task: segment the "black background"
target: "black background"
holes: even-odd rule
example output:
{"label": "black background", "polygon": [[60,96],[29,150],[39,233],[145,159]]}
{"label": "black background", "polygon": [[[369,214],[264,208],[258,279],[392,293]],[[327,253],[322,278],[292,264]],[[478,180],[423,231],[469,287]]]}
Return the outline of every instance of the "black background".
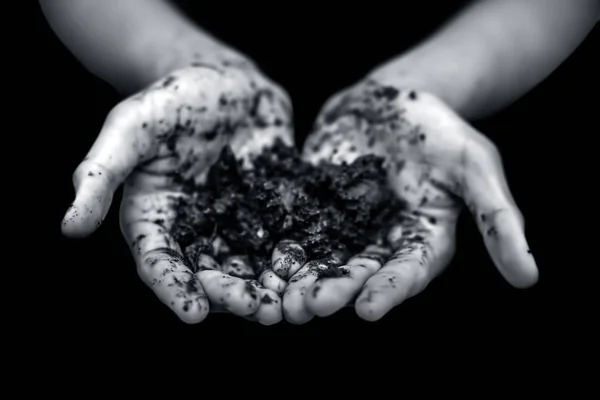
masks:
{"label": "black background", "polygon": [[[600,44],[598,28],[570,58],[542,84],[512,106],[493,117],[475,124],[500,147],[512,192],[526,219],[528,241],[540,268],[540,284],[526,291],[511,288],[495,269],[468,214],[460,220],[457,255],[445,273],[428,286],[425,292],[407,301],[376,323],[361,322],[351,309],[298,327],[284,322],[267,328],[231,315],[211,314],[203,323],[192,326],[181,323],[138,278],[129,250],[120,235],[117,213],[120,190],[105,223],[90,239],[73,241],[60,236],[60,221],[74,194],[70,176],[92,144],[107,112],[120,100],[114,89],[87,72],[62,45],[46,24],[39,8],[33,2],[27,18],[34,28],[26,39],[32,62],[25,62],[34,72],[26,76],[40,109],[24,123],[36,136],[29,145],[42,151],[37,166],[38,186],[35,190],[44,194],[44,203],[37,217],[49,231],[39,251],[43,259],[41,267],[34,251],[26,255],[33,269],[45,275],[50,296],[45,296],[41,305],[45,335],[84,339],[93,336],[152,338],[167,332],[190,338],[250,335],[323,335],[337,339],[349,335],[375,336],[434,333],[442,342],[447,334],[458,333],[464,337],[485,338],[488,333],[501,331],[508,337],[578,329],[580,317],[589,318],[587,303],[573,302],[571,297],[594,264],[589,249],[582,244],[584,224],[590,220],[595,198],[589,188],[593,178],[592,137],[598,135],[598,62],[593,58]],[[419,2],[393,10],[373,2],[341,9],[324,10],[298,6],[232,5],[228,2],[198,5],[191,1],[184,6],[206,28],[255,59],[265,72],[289,91],[294,102],[297,133],[307,132],[322,103],[332,94],[354,82],[375,65],[408,48],[450,16],[460,2]]]}

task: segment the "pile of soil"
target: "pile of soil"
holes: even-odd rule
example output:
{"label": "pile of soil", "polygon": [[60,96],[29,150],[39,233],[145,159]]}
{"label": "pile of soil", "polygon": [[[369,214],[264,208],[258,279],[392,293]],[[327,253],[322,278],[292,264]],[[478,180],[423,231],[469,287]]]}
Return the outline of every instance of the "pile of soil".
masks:
{"label": "pile of soil", "polygon": [[385,243],[388,230],[398,222],[404,205],[388,186],[382,158],[372,155],[362,156],[350,164],[337,165],[325,163],[315,166],[302,160],[297,149],[278,141],[273,147],[255,158],[253,170],[243,170],[229,146],[224,148],[218,160],[210,169],[206,183],[200,187],[187,183],[183,190],[190,196],[181,199],[177,205],[177,216],[171,233],[181,246],[192,268],[202,268],[205,255],[210,255],[220,264],[232,255],[245,256],[256,278],[266,268],[270,266],[273,248],[283,239],[298,241],[304,249],[308,260],[320,259],[334,267],[373,243]]}

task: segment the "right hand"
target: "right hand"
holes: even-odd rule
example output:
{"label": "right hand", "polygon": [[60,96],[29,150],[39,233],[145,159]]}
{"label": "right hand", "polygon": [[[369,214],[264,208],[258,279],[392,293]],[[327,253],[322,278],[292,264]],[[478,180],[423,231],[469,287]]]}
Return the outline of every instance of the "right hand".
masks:
{"label": "right hand", "polygon": [[281,301],[276,293],[253,282],[249,282],[200,265],[187,265],[179,244],[169,235],[175,215],[174,201],[184,195],[180,183],[192,180],[202,184],[210,167],[219,156],[224,146],[231,145],[236,157],[243,159],[247,167],[251,155],[257,154],[280,138],[287,144],[293,144],[291,103],[286,93],[252,66],[217,66],[193,64],[189,67],[173,72],[141,92],[123,101],[111,110],[95,143],[73,175],[76,198],[64,217],[61,229],[66,236],[81,237],[89,235],[101,224],[109,209],[114,192],[124,182],[124,193],[120,214],[121,230],[132,251],[140,277],[154,291],[158,298],[187,323],[201,322],[209,311],[209,303],[220,305],[235,314],[255,319],[264,324],[271,324],[281,320]]}

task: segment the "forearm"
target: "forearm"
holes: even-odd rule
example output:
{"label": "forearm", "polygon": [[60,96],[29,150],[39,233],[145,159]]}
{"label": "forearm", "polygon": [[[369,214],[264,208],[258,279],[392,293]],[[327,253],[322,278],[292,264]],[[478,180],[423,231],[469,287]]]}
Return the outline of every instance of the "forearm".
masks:
{"label": "forearm", "polygon": [[428,39],[399,57],[375,69],[369,76],[405,86],[413,86],[437,95],[467,119],[478,119],[496,112],[519,98],[548,76],[574,51],[592,29],[600,16],[600,2],[596,0],[485,0],[474,2]]}
{"label": "forearm", "polygon": [[209,35],[191,22],[169,2],[164,0],[40,0],[40,4],[49,24],[63,43],[87,69],[119,90],[124,93],[131,93],[140,89],[173,69],[188,65],[194,61],[218,62],[222,60],[230,60],[234,62],[245,59],[242,55]]}

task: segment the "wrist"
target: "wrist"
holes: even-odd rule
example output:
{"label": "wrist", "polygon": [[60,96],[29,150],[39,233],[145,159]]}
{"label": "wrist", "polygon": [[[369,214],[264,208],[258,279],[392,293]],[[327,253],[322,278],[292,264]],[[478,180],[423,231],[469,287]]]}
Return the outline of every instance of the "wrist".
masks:
{"label": "wrist", "polygon": [[474,82],[464,79],[462,74],[451,66],[446,65],[430,67],[408,57],[402,57],[375,68],[367,75],[366,79],[371,79],[385,85],[391,85],[399,88],[403,88],[430,93],[442,101],[465,119],[469,119],[474,116],[470,107],[472,96],[474,92]]}
{"label": "wrist", "polygon": [[176,70],[192,66],[196,64],[202,64],[214,66],[237,66],[257,69],[254,63],[245,55],[211,37],[200,30],[194,29],[193,31],[166,36],[158,43],[154,42],[141,45],[138,50],[142,53],[139,58],[141,60],[138,76],[130,90],[137,91],[151,84]]}

